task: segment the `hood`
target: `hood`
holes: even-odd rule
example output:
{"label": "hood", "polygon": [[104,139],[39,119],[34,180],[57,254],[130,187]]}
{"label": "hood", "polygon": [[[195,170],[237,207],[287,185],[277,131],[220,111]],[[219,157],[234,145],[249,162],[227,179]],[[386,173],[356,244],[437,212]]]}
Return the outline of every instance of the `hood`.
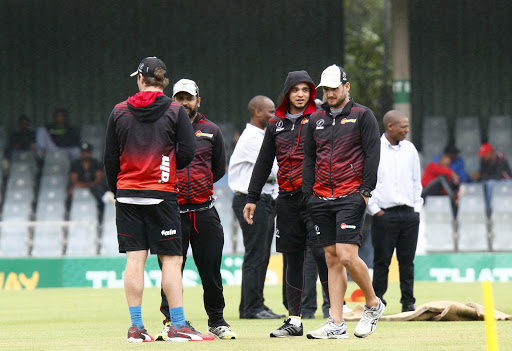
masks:
{"label": "hood", "polygon": [[162,116],[168,108],[172,101],[171,99],[161,92],[155,91],[142,91],[133,96],[129,97],[127,101],[129,110],[139,122],[154,122]]}
{"label": "hood", "polygon": [[303,114],[310,114],[316,111],[316,106],[314,101],[316,96],[316,88],[314,83],[307,72],[303,70],[299,71],[289,72],[284,84],[284,88],[283,91],[284,97],[282,102],[279,106],[276,111],[276,116],[284,118],[289,106],[289,92],[292,87],[299,83],[304,82],[310,85],[310,96],[309,103],[305,110]]}

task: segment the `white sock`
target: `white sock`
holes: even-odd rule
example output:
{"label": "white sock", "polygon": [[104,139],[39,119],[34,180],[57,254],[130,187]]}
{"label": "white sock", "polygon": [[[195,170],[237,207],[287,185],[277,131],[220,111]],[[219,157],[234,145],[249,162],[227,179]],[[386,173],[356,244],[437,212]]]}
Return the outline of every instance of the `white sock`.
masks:
{"label": "white sock", "polygon": [[294,316],[290,316],[289,318],[290,320],[290,324],[301,327],[301,318],[299,317]]}

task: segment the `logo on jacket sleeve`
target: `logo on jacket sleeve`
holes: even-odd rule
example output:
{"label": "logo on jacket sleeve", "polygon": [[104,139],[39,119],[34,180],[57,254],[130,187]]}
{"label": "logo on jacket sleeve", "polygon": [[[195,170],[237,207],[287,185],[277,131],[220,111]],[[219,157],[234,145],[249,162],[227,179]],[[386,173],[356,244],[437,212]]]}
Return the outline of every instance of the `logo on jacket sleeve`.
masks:
{"label": "logo on jacket sleeve", "polygon": [[316,128],[317,130],[322,129],[324,129],[324,119],[321,119],[317,120],[316,124]]}
{"label": "logo on jacket sleeve", "polygon": [[157,181],[160,183],[166,183],[169,181],[170,175],[170,158],[167,156],[162,155],[162,161],[160,167],[161,172],[162,170],[161,176],[161,180]]}
{"label": "logo on jacket sleeve", "polygon": [[175,235],[177,234],[177,230],[175,229],[170,229],[168,230],[162,230],[161,233],[162,236],[166,236]]}
{"label": "logo on jacket sleeve", "polygon": [[195,133],[197,137],[202,137],[202,136],[210,138],[213,138],[213,134],[207,133],[203,133],[202,131],[198,130],[197,129],[196,133]]}
{"label": "logo on jacket sleeve", "polygon": [[283,122],[284,121],[280,120],[276,123],[276,132],[279,132],[283,130],[284,129],[283,124]]}
{"label": "logo on jacket sleeve", "polygon": [[351,119],[343,118],[341,121],[341,123],[342,125],[348,123],[354,123],[358,120],[356,119]]}

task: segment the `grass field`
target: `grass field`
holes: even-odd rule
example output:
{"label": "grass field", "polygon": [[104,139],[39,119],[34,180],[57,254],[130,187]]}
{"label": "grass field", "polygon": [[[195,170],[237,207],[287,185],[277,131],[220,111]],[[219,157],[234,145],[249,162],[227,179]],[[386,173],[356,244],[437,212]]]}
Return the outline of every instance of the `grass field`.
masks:
{"label": "grass field", "polygon": [[[281,325],[282,320],[238,320],[239,287],[229,285],[225,290],[226,304],[225,317],[238,335],[238,339],[226,341],[175,343],[160,342],[139,344],[127,344],[126,335],[129,324],[129,316],[123,289],[38,289],[31,291],[0,291],[0,323],[2,330],[0,338],[0,350],[143,350],[234,350],[238,351],[253,350],[277,351],[282,350],[413,350],[486,350],[485,322],[379,322],[376,332],[366,339],[358,339],[352,335],[356,322],[348,323],[349,339],[341,340],[309,340],[305,337],[289,339],[270,339],[269,332]],[[450,300],[465,303],[470,302],[483,303],[480,283],[443,283],[417,282],[415,288],[418,305],[435,300]],[[203,307],[201,287],[191,287],[184,290],[186,316],[199,331],[206,332],[207,322]],[[158,288],[145,289],[142,311],[146,327],[152,335],[160,332],[162,316],[158,310],[160,301]],[[512,283],[493,283],[495,308],[508,314],[512,314]],[[499,350],[512,350],[512,321],[497,322]],[[281,286],[267,286],[265,290],[266,304],[277,312],[285,313],[281,300]],[[389,303],[385,314],[392,314],[400,312],[398,283],[393,283],[385,297]],[[304,320],[305,332],[315,329],[324,321],[319,307],[315,320]],[[357,287],[351,282],[348,291],[352,291]]]}

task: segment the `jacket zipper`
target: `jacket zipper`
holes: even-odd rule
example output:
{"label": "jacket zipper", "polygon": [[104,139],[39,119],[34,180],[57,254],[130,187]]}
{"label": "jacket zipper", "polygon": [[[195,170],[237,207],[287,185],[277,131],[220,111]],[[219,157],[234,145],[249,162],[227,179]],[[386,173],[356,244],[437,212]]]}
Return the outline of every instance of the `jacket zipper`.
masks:
{"label": "jacket zipper", "polygon": [[334,149],[334,133],[335,121],[335,117],[331,117],[333,118],[331,136],[331,149],[330,162],[329,167],[330,165],[330,170],[329,174],[331,186],[331,196],[334,196],[334,185],[332,179],[332,160]]}
{"label": "jacket zipper", "polygon": [[[294,169],[293,168],[293,165],[291,156],[293,149],[293,142],[295,138],[294,135],[294,131],[295,123],[292,122],[291,133],[291,147],[289,152],[288,155],[290,166],[290,170]],[[293,190],[295,190],[290,178],[289,179],[290,172],[288,175],[288,181],[290,184]]]}

